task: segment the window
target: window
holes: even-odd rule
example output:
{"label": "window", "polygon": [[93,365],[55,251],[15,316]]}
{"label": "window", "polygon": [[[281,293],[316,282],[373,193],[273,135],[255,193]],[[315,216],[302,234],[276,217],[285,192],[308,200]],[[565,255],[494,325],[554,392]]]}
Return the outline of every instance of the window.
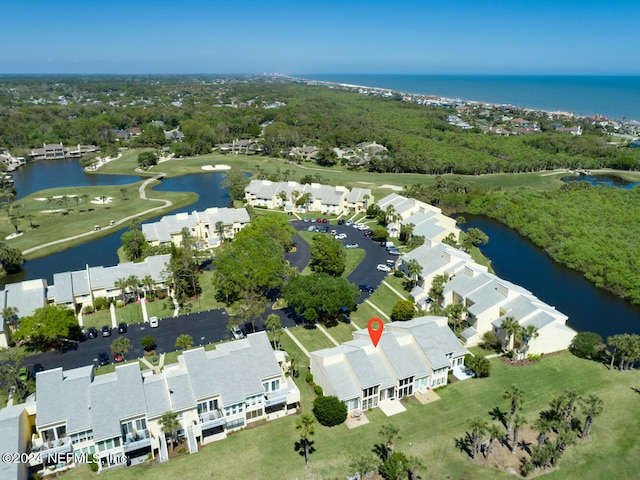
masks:
{"label": "window", "polygon": [[379,398],[378,394],[379,390],[379,385],[374,387],[370,387],[363,390],[363,409],[366,410],[377,407]]}
{"label": "window", "polygon": [[253,419],[258,418],[263,416],[263,410],[261,407],[260,409],[252,411],[247,411],[246,416],[246,420],[248,421]]}
{"label": "window", "polygon": [[271,391],[276,391],[280,389],[280,381],[278,378],[277,380],[273,380],[271,383]]}
{"label": "window", "polygon": [[408,377],[400,380],[399,385],[398,396],[401,398],[411,396],[413,393],[413,381],[414,377]]}
{"label": "window", "polygon": [[213,411],[218,410],[218,401],[219,400],[215,399],[213,400],[209,400],[204,402],[198,403],[197,407],[199,415],[205,413]]}
{"label": "window", "polygon": [[117,437],[115,438],[114,438],[103,441],[97,443],[97,447],[99,452],[103,452],[120,446],[121,445],[120,440],[121,439]]}
{"label": "window", "polygon": [[224,410],[225,412],[225,416],[229,416],[236,415],[236,414],[244,412],[244,404],[240,403],[242,404],[237,404],[227,407],[226,406]]}
{"label": "window", "polygon": [[259,395],[254,395],[246,398],[246,405],[248,406],[260,404],[262,403],[263,394],[257,394]]}
{"label": "window", "polygon": [[84,442],[93,439],[93,434],[92,430],[86,430],[86,431],[75,433],[70,436],[72,444],[76,444]]}
{"label": "window", "polygon": [[227,430],[244,427],[245,423],[245,418],[241,418],[227,423]]}

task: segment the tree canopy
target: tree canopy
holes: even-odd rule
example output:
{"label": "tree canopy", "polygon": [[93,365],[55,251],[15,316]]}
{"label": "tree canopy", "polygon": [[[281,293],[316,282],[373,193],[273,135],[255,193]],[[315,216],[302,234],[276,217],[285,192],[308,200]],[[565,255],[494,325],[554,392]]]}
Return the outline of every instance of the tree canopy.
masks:
{"label": "tree canopy", "polygon": [[342,277],[333,277],[325,273],[315,273],[310,275],[296,275],[283,288],[282,293],[289,306],[293,308],[298,315],[303,315],[310,321],[318,320],[322,323],[330,324],[336,321],[344,306],[349,310],[353,309],[360,293],[358,287]]}
{"label": "tree canopy", "polygon": [[50,305],[36,309],[33,315],[21,318],[19,328],[14,335],[14,339],[27,341],[38,348],[44,349],[59,346],[65,346],[67,341],[79,341],[82,333],[76,317],[73,311],[65,306],[61,305]]}
{"label": "tree canopy", "polygon": [[346,252],[341,242],[333,237],[325,234],[318,234],[313,236],[313,241],[310,251],[310,260],[309,265],[312,271],[319,273],[326,273],[335,277],[341,276],[346,267]]}

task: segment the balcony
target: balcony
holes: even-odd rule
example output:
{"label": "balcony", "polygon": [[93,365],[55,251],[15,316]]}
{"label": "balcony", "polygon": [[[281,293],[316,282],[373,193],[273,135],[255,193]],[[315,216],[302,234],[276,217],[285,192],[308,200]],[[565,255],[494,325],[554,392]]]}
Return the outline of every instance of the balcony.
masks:
{"label": "balcony", "polygon": [[217,427],[226,425],[226,420],[221,410],[212,410],[214,411],[207,412],[200,415],[200,421],[202,430],[205,430]]}
{"label": "balcony", "polygon": [[46,462],[49,455],[58,454],[63,454],[72,452],[72,446],[70,437],[64,437],[62,438],[44,442],[39,439],[35,440],[32,444],[31,452],[41,452],[43,462]]}
{"label": "balcony", "polygon": [[125,435],[124,434],[122,438],[125,453],[147,447],[151,445],[151,441],[148,429],[143,429],[145,430],[135,432]]}

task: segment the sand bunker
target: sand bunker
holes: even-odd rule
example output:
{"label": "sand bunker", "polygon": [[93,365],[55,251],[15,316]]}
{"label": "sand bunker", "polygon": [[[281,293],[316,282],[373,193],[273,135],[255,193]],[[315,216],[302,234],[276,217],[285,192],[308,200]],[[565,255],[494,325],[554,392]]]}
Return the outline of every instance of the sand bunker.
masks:
{"label": "sand bunker", "polygon": [[20,233],[13,233],[5,237],[5,240],[9,240],[20,236],[23,235],[23,232],[18,232]]}
{"label": "sand bunker", "polygon": [[94,200],[91,200],[90,203],[95,204],[108,204],[112,202],[112,197],[103,197],[105,198],[99,197],[94,197]]}
{"label": "sand bunker", "polygon": [[381,185],[380,189],[381,188],[386,188],[390,189],[394,191],[402,191],[403,189],[402,187],[394,185],[384,184],[386,185]]}
{"label": "sand bunker", "polygon": [[209,171],[219,171],[230,170],[231,168],[230,166],[222,164],[218,164],[214,165],[205,165],[201,167],[202,170]]}

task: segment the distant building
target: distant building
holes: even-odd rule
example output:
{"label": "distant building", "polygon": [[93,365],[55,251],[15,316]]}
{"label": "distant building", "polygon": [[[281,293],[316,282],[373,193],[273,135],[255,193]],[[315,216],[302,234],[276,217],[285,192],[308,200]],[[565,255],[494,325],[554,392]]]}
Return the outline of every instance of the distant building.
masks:
{"label": "distant building", "polygon": [[[345,212],[358,212],[366,209],[374,200],[370,189],[354,188],[350,190],[343,186],[331,186],[314,183],[302,185],[294,181],[282,182],[273,182],[266,180],[252,180],[245,189],[245,200],[249,205],[263,207],[271,209],[282,208],[291,211],[295,208],[299,211],[318,212],[329,214],[341,214]],[[307,200],[301,205],[297,205],[298,201],[304,198]]]}
{"label": "distant building", "polygon": [[79,145],[71,147],[66,147],[61,143],[57,143],[53,144],[44,144],[42,148],[33,149],[29,155],[30,160],[47,160],[54,159],[77,158],[90,153],[96,153],[100,151],[100,147],[93,145]]}

